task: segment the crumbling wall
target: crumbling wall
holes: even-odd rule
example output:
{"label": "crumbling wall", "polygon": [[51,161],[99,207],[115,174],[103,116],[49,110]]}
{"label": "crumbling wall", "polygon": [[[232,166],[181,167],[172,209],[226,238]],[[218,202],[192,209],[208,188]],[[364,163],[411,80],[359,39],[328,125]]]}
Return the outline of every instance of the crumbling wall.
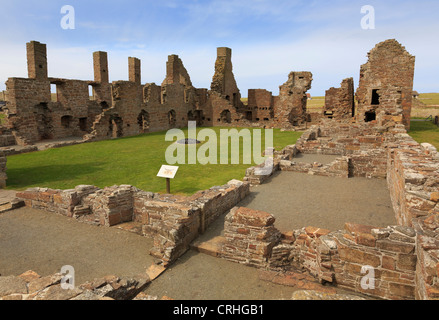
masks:
{"label": "crumbling wall", "polygon": [[244,113],[245,111],[245,107],[241,100],[241,95],[233,73],[232,56],[232,51],[230,48],[222,47],[217,49],[217,59],[215,65],[215,72],[212,79],[211,88],[209,92],[209,100],[207,113],[212,116],[212,124],[215,126],[238,126],[242,125],[242,121],[246,120]]}
{"label": "crumbling wall", "polygon": [[[96,80],[104,82],[94,82],[53,78],[47,77],[47,60],[46,45],[33,41],[27,44],[28,66],[29,78],[9,78],[6,84],[8,98],[6,108],[7,122],[6,127],[14,135],[16,144],[27,145],[46,139],[56,139],[75,136],[80,137],[91,131],[92,118],[98,113],[104,100],[109,98],[105,93],[109,88],[105,78],[101,73],[102,69],[107,68],[100,64],[106,56],[99,54],[95,55],[95,76]],[[93,86],[95,95],[94,100],[90,101],[89,85]],[[56,94],[50,90],[56,86]]]}
{"label": "crumbling wall", "polygon": [[412,226],[413,219],[426,217],[439,214],[439,188],[439,155],[435,147],[429,144],[423,144],[421,145],[416,142],[403,131],[401,134],[401,141],[390,150],[388,154],[388,185],[391,192],[391,198],[398,223],[405,226]]}
{"label": "crumbling wall", "polygon": [[384,125],[391,126],[397,124],[404,124],[407,130],[410,128],[410,118],[412,103],[413,84],[415,63],[415,57],[409,54],[402,45],[392,38],[378,44],[368,54],[368,62],[361,66],[360,75],[360,82],[356,94],[358,104],[357,121],[361,122],[368,121],[375,121],[380,125]]}
{"label": "crumbling wall", "polygon": [[[417,260],[416,249],[416,233],[414,229],[407,227],[396,226],[385,228],[377,228],[347,223],[344,230],[334,232],[314,227],[308,227],[298,230],[281,233],[274,227],[275,217],[268,213],[245,208],[234,208],[226,218],[224,236],[221,240],[216,240],[220,245],[216,256],[232,261],[254,267],[279,271],[305,271],[321,283],[329,283],[338,287],[355,291],[374,297],[389,299],[415,299],[416,285],[415,279]],[[370,287],[364,285],[363,279],[372,269],[374,273],[374,284]]]}
{"label": "crumbling wall", "polygon": [[30,270],[17,276],[0,276],[0,300],[7,301],[22,301],[63,300],[132,300],[142,296],[142,291],[150,284],[151,280],[147,274],[121,278],[111,275],[81,284],[72,289],[65,289],[62,284],[65,279],[65,275],[58,273],[43,277],[33,271]]}
{"label": "crumbling wall", "polygon": [[190,243],[210,225],[218,217],[232,208],[249,194],[249,184],[238,181],[231,181],[226,185],[212,188],[208,190],[201,191],[190,197],[157,194],[143,191],[128,185],[116,186],[100,189],[94,186],[78,186],[74,189],[68,190],[57,190],[45,188],[34,188],[17,193],[16,197],[28,207],[55,213],[74,218],[81,222],[109,227],[132,221],[139,224],[143,235],[154,238],[154,246],[150,253],[167,264],[171,263],[188,250]]}
{"label": "crumbling wall", "polygon": [[[403,124],[390,128],[380,127],[368,124],[345,124],[334,121],[327,121],[326,125],[314,126],[303,135],[297,145],[286,148],[283,153],[291,156],[280,160],[280,168],[286,170],[291,167],[294,153],[299,150],[332,154],[345,154],[349,158],[351,174],[370,177],[387,177],[389,189],[398,225],[382,228],[346,223],[345,229],[333,232],[320,228],[310,227],[283,233],[279,240],[277,236],[263,245],[270,250],[256,252],[249,250],[249,245],[255,246],[259,244],[247,229],[254,227],[252,222],[257,221],[256,216],[273,217],[270,214],[237,209],[244,218],[240,217],[240,225],[225,223],[225,237],[216,240],[220,245],[216,256],[230,259],[234,261],[261,268],[267,268],[284,272],[290,270],[305,270],[319,281],[372,296],[387,299],[439,299],[439,257],[437,253],[439,248],[439,196],[438,192],[439,174],[439,156],[436,148],[429,144],[418,144],[407,133]],[[272,218],[269,223],[260,225],[256,232],[262,232],[263,228],[270,228],[270,235],[275,233]],[[373,271],[374,286],[367,286],[371,283],[364,280],[370,271]]]}
{"label": "crumbling wall", "polygon": [[391,131],[382,130],[369,124],[347,124],[333,120],[325,120],[320,125],[312,126],[296,143],[297,149],[302,153],[336,155],[347,156],[349,164],[349,177],[356,177],[379,178],[385,179],[387,175],[387,143],[395,139],[395,135]]}
{"label": "crumbling wall", "polygon": [[265,212],[253,210],[246,208],[233,208],[226,217],[224,233],[225,241],[222,248],[221,258],[255,267],[266,267],[268,258],[271,256],[272,247],[281,239],[281,233],[274,227],[275,217]]}
{"label": "crumbling wall", "polygon": [[274,107],[274,117],[278,127],[285,128],[291,128],[295,126],[299,126],[306,123],[307,119],[306,113],[307,97],[306,92],[311,88],[312,78],[312,72],[290,72],[287,82],[280,86],[280,93]]}
{"label": "crumbling wall", "polygon": [[217,59],[215,65],[215,73],[213,77],[211,87],[211,91],[218,94],[223,98],[230,102],[236,108],[240,108],[242,105],[241,99],[241,95],[239,90],[233,73],[232,59],[232,52],[230,48],[222,47],[217,49]]}
{"label": "crumbling wall", "polygon": [[266,123],[270,121],[274,118],[274,98],[271,92],[264,89],[248,89],[248,111],[246,111],[246,119],[255,122],[259,122]]}
{"label": "crumbling wall", "polygon": [[354,88],[354,83],[353,78],[347,78],[342,81],[340,88],[331,88],[326,91],[325,98],[325,105],[323,109],[323,115],[328,118],[339,120],[345,120],[343,119],[351,120],[355,113]]}
{"label": "crumbling wall", "polygon": [[0,144],[27,146],[43,140],[79,137],[87,141],[102,140],[185,127],[189,121],[196,121],[198,126],[268,127],[291,128],[297,125],[302,125],[309,118],[306,113],[306,91],[311,87],[312,75],[308,72],[292,72],[288,81],[281,88],[280,96],[275,97],[268,91],[261,89],[249,90],[249,105],[244,105],[233,72],[231,48],[217,48],[217,60],[210,90],[193,88],[190,77],[181,60],[177,55],[169,55],[166,67],[166,77],[160,86],[153,83],[141,84],[141,61],[134,57],[128,57],[129,80],[109,82],[108,57],[106,52],[99,51],[93,53],[94,81],[73,80],[58,78],[48,78],[47,45],[34,41],[27,43],[28,67],[29,79],[11,78],[7,80],[7,124],[4,129],[5,135]]}
{"label": "crumbling wall", "polygon": [[0,189],[2,189],[6,187],[7,175],[7,160],[6,153],[2,152],[0,152]]}

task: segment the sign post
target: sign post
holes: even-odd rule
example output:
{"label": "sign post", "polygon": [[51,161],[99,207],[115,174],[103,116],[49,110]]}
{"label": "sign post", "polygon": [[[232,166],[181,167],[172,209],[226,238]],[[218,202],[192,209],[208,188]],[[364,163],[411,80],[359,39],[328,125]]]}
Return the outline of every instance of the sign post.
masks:
{"label": "sign post", "polygon": [[179,168],[180,167],[175,166],[171,166],[163,165],[160,170],[157,176],[162,178],[166,178],[166,190],[167,194],[170,194],[171,193],[170,186],[170,180],[175,178],[175,176]]}

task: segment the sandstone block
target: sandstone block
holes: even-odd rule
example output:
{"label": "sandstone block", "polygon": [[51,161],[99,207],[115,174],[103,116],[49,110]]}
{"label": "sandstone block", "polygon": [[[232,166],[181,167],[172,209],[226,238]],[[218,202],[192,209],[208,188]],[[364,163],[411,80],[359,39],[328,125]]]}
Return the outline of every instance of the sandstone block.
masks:
{"label": "sandstone block", "polygon": [[381,261],[379,256],[368,253],[355,249],[345,247],[343,248],[339,248],[339,251],[340,259],[343,260],[355,263],[362,265],[369,265],[373,267],[377,267],[381,265]]}
{"label": "sandstone block", "polygon": [[275,220],[274,216],[268,213],[261,211],[253,210],[246,208],[233,208],[228,217],[228,220],[231,222],[254,227],[265,227],[270,226],[274,224]]}
{"label": "sandstone block", "polygon": [[415,249],[415,246],[411,244],[393,241],[387,240],[377,240],[377,248],[380,249],[387,251],[398,253],[402,253],[407,254],[413,253]]}
{"label": "sandstone block", "polygon": [[25,280],[19,277],[9,276],[5,276],[7,277],[0,277],[0,297],[7,296],[14,294],[27,294],[28,292]]}

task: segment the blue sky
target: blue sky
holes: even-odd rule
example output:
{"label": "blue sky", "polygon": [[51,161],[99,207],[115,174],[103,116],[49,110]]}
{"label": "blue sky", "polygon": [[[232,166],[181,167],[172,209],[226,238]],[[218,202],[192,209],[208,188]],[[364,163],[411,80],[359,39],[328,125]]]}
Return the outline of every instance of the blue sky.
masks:
{"label": "blue sky", "polygon": [[[169,54],[178,54],[183,61],[194,85],[199,88],[209,88],[213,74],[217,47],[226,46],[232,48],[234,71],[237,82],[243,97],[247,96],[247,90],[253,88],[263,88],[278,94],[280,85],[287,81],[289,71],[312,71],[314,78],[311,94],[322,95],[331,87],[338,87],[344,78],[352,77],[358,87],[360,65],[367,61],[367,53],[379,42],[392,38],[396,39],[405,46],[410,53],[416,56],[415,90],[422,92],[439,92],[439,20],[437,16],[439,1],[406,1],[402,0],[360,1],[339,0],[335,1],[251,0],[238,1],[228,0],[173,0],[155,1],[127,0],[123,1],[103,0],[1,0],[0,20],[2,24],[0,59],[0,91],[5,88],[4,82],[10,77],[27,77],[25,43],[34,40],[46,43],[48,48],[49,76],[86,80],[93,80],[92,53],[99,50],[108,52],[110,77],[111,81],[128,79],[128,57],[133,56],[142,59],[142,83],[161,83],[165,76],[165,63]],[[75,30],[65,30],[60,27],[61,9],[66,4],[75,8]],[[375,9],[376,28],[372,30],[363,30],[360,23],[363,16],[360,8],[365,5],[372,5]]]}

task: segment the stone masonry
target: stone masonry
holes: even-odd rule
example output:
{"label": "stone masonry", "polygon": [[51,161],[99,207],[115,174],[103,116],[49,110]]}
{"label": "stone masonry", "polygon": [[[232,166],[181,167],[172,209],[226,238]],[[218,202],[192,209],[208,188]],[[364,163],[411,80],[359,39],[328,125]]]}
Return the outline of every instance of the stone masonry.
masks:
{"label": "stone masonry", "polygon": [[75,137],[82,138],[86,141],[102,140],[185,127],[189,121],[196,121],[198,126],[256,126],[287,127],[303,124],[306,119],[306,91],[310,89],[312,77],[310,73],[291,73],[288,82],[282,86],[279,97],[273,97],[270,92],[261,89],[249,91],[251,106],[245,106],[241,100],[241,95],[233,73],[231,48],[217,48],[217,60],[210,90],[193,87],[189,75],[178,55],[169,55],[166,67],[166,77],[162,84],[149,83],[141,85],[141,61],[133,56],[128,58],[129,81],[119,81],[109,82],[108,56],[106,52],[93,52],[94,81],[74,80],[48,77],[47,45],[34,41],[27,43],[28,78],[9,78],[6,84],[6,107],[7,123],[2,129],[0,146],[9,146],[13,145],[28,146],[40,141]]}
{"label": "stone masonry", "polygon": [[377,44],[368,54],[368,62],[361,67],[359,86],[356,93],[356,97],[358,102],[357,121],[362,122],[376,121],[380,125],[404,124],[407,130],[410,128],[410,118],[412,102],[413,85],[415,62],[415,57],[409,54],[402,45],[395,40],[391,39]]}
{"label": "stone masonry", "polygon": [[[275,228],[275,215],[245,208],[234,208],[226,218],[224,236],[215,238],[215,256],[262,269],[284,272],[304,272],[320,282],[375,297],[394,300],[439,299],[439,257],[437,253],[439,248],[439,198],[438,193],[439,173],[439,152],[430,144],[418,144],[406,132],[404,125],[400,124],[391,129],[369,124],[348,124],[331,120],[325,125],[313,127],[304,134],[297,146],[290,146],[276,155],[281,158],[279,168],[284,171],[286,165],[293,166],[294,156],[298,151],[345,155],[349,162],[349,172],[355,176],[363,176],[371,178],[387,178],[392,201],[398,225],[382,228],[346,223],[345,229],[333,232],[313,226],[281,233]],[[364,284],[364,277],[371,269],[374,273],[375,283],[370,287]],[[346,133],[352,138],[343,138]],[[330,169],[322,170],[330,174]],[[310,174],[317,174],[310,169]],[[353,145],[358,146],[352,150]]]}
{"label": "stone masonry", "polygon": [[340,88],[331,88],[326,91],[325,98],[325,104],[323,112],[323,115],[328,118],[339,120],[348,119],[346,120],[351,120],[355,114],[354,87],[354,83],[353,78],[347,78],[342,81]]}
{"label": "stone masonry", "polygon": [[102,189],[92,186],[82,185],[70,190],[56,190],[45,188],[33,188],[16,194],[17,199],[24,202],[25,206],[59,214],[76,219],[81,222],[108,227],[119,225],[125,223],[134,222],[140,234],[154,238],[154,247],[151,252],[152,255],[162,260],[166,265],[173,262],[189,249],[189,244],[211,224],[217,217],[231,209],[249,194],[249,184],[232,180],[226,185],[212,188],[208,190],[201,191],[189,197],[157,194],[143,191],[129,185],[115,186]]}

